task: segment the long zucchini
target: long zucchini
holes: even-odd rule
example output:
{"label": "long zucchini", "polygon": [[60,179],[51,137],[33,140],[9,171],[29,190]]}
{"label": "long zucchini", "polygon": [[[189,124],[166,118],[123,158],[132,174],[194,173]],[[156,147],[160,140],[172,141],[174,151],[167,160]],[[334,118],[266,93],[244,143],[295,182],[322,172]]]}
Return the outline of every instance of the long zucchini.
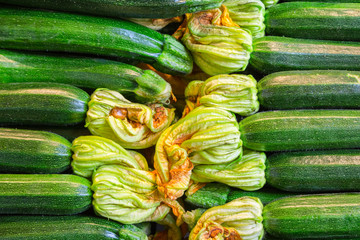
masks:
{"label": "long zucchini", "polygon": [[4,128],[0,128],[0,172],[5,173],[60,173],[66,170],[70,167],[71,158],[72,154],[71,149],[71,143],[64,138],[56,134],[44,131],[27,130]]}
{"label": "long zucchini", "polygon": [[14,8],[2,6],[0,9],[0,44],[2,48],[38,51],[59,52],[63,52],[95,55],[120,60],[145,62],[153,65],[157,70],[171,74],[189,74],[192,70],[192,59],[190,55],[183,45],[172,36],[160,33],[143,26],[123,20],[59,12],[55,12],[18,8]]}
{"label": "long zucchini", "polygon": [[90,181],[84,178],[75,175],[65,174],[0,174],[0,214],[24,214],[47,215],[68,215],[80,213],[85,211],[91,206],[92,194],[90,187]]}
{"label": "long zucchini", "polygon": [[240,121],[240,127],[241,137],[244,147],[258,151],[280,151],[299,150],[322,149],[359,148],[360,146],[360,110],[328,110],[320,109],[318,110],[291,110],[259,112]]}
{"label": "long zucchini", "polygon": [[253,41],[253,51],[250,58],[250,64],[255,70],[266,74],[280,71],[293,70],[325,70],[329,69],[338,70],[360,70],[360,65],[358,64],[360,61],[360,42],[348,42],[324,40],[318,40],[294,38],[275,36],[266,36]]}
{"label": "long zucchini", "polygon": [[37,83],[28,82],[30,83],[6,83],[0,84],[0,125],[52,125],[56,126],[73,125],[86,122],[85,121],[87,106],[90,96],[82,89],[66,84],[41,82]]}
{"label": "long zucchini", "polygon": [[0,83],[21,82],[50,82],[70,84],[79,87],[93,90],[99,88],[106,88],[118,91],[130,99],[140,102],[165,102],[169,100],[171,93],[171,85],[153,71],[149,70],[143,70],[129,64],[99,58],[95,58],[65,55],[25,52],[0,49]]}
{"label": "long zucchini", "polygon": [[348,3],[340,2],[336,3],[316,2],[290,2],[288,3],[281,3],[269,8],[265,16],[266,34],[271,35],[284,36],[297,38],[316,39],[338,40],[341,41],[360,41],[360,3]]}
{"label": "long zucchini", "polygon": [[360,104],[360,72],[355,71],[335,70],[299,70],[297,71],[283,71],[270,74],[261,79],[258,83],[258,97],[261,107],[265,109],[292,109],[335,108],[359,108]]}
{"label": "long zucchini", "polygon": [[263,223],[265,231],[278,239],[359,239],[360,235],[360,230],[359,226],[360,218],[360,193],[351,193],[339,194],[317,194],[301,196],[294,196],[276,200],[266,205],[263,210]]}

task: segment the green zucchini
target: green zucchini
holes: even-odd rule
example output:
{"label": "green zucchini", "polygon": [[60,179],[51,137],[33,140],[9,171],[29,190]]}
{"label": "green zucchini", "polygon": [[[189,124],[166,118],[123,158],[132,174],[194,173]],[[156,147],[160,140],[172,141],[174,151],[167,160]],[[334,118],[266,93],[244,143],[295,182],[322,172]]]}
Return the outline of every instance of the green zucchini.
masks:
{"label": "green zucchini", "polygon": [[60,173],[70,168],[70,163],[72,158],[71,143],[64,138],[56,134],[44,131],[27,130],[6,128],[0,128],[0,172],[5,173]]}
{"label": "green zucchini", "polygon": [[143,70],[137,67],[127,64],[115,61],[97,58],[52,54],[25,52],[0,49],[0,83],[19,82],[50,82],[70,84],[82,88],[89,90],[93,90],[99,88],[106,88],[118,91],[130,99],[140,102],[148,103],[151,102],[167,102],[171,94],[171,85],[153,71],[149,70]]}
{"label": "green zucchini", "polygon": [[270,155],[267,162],[266,175],[267,183],[278,189],[293,192],[303,192],[307,193],[360,191],[360,149],[343,149],[339,150],[315,151],[302,151],[275,153]]}
{"label": "green zucchini", "polygon": [[295,2],[293,1],[298,2],[330,2],[341,3],[345,2],[352,3],[360,3],[360,0],[281,0],[281,2]]}
{"label": "green zucchini", "polygon": [[87,106],[90,96],[83,90],[74,86],[65,84],[41,82],[35,83],[30,82],[28,83],[6,83],[0,84],[0,125],[51,125],[56,126],[73,125],[86,122],[85,121]]}
{"label": "green zucchini", "polygon": [[122,225],[113,221],[103,218],[92,216],[83,215],[65,216],[16,215],[10,215],[8,216],[0,216],[0,238],[4,240],[55,240],[78,240],[82,239],[93,240],[121,240],[119,233],[123,234],[127,231],[126,227],[131,226],[134,234],[138,234],[137,238],[132,238],[130,233],[125,235],[127,240],[143,240],[147,239],[146,234],[133,225]]}
{"label": "green zucchini", "polygon": [[335,40],[342,41],[360,41],[360,3],[340,3],[312,2],[289,2],[287,3],[278,4],[268,9],[265,15],[266,34],[270,35],[283,36],[298,38]]}
{"label": "green zucchini", "polygon": [[278,239],[346,239],[348,238],[359,239],[360,235],[360,230],[359,226],[360,218],[360,193],[338,193],[336,194],[320,194],[293,196],[276,200],[264,206],[263,211],[263,223],[265,231]]}
{"label": "green zucchini", "polygon": [[80,213],[86,211],[91,206],[92,194],[90,187],[91,182],[84,178],[75,175],[65,174],[0,174],[0,214],[19,214],[52,215],[70,215]]}
{"label": "green zucchini", "polygon": [[276,36],[266,36],[254,40],[253,45],[253,50],[249,62],[252,68],[261,73],[265,74],[282,71],[293,70],[325,70],[329,69],[338,70],[360,70],[360,42],[321,40],[305,39]]}
{"label": "green zucchini", "polygon": [[181,43],[172,36],[160,33],[138,24],[124,20],[66,13],[18,8],[14,8],[2,6],[0,9],[0,44],[2,48],[22,50],[57,52],[64,52],[82,54],[95,55],[118,60],[127,61],[137,61],[152,64],[154,68],[160,71],[171,74],[189,74],[192,70],[192,59],[190,54]]}
{"label": "green zucchini", "polygon": [[9,2],[8,0],[0,0],[0,3],[12,4],[22,6],[48,9],[60,11],[81,13],[97,15],[118,18],[170,18],[193,12],[216,8],[221,6],[222,0],[185,0],[181,1],[177,0],[147,0],[149,1],[137,0],[122,1],[106,0],[97,1],[87,0],[58,0],[54,1],[50,0],[44,0],[40,1],[34,0],[30,1],[24,0],[13,0]]}
{"label": "green zucchini", "polygon": [[298,70],[296,71],[284,71],[270,74],[261,79],[258,83],[258,97],[261,107],[265,109],[285,109],[332,108],[336,109],[341,108],[359,108],[360,104],[360,72],[355,71],[335,70]]}
{"label": "green zucchini", "polygon": [[280,151],[299,150],[322,149],[333,149],[356,148],[360,148],[360,110],[329,110],[320,109],[316,110],[284,110],[259,112],[240,121],[240,125],[241,138],[243,142],[243,146],[250,149],[258,151]]}

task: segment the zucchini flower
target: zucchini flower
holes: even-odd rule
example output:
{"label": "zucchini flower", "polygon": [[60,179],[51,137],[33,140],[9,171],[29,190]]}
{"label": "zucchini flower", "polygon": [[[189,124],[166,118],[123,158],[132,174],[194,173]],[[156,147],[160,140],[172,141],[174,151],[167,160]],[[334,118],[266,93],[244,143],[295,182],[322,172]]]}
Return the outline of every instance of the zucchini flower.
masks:
{"label": "zucchini flower", "polygon": [[71,164],[74,173],[78,175],[82,176],[86,178],[90,178],[95,170],[102,165],[109,164],[118,164],[127,167],[144,170],[148,170],[147,160],[138,152],[125,149],[115,142],[109,139],[101,137],[95,136],[80,136],[72,141],[73,160]]}
{"label": "zucchini flower", "polygon": [[261,240],[264,233],[262,222],[262,212],[263,206],[261,202],[258,198],[250,197],[242,197],[220,206],[217,206],[206,210],[198,220],[195,226],[190,232],[189,239],[194,240],[217,239],[227,239],[250,240]]}
{"label": "zucchini flower", "polygon": [[225,0],[223,3],[228,9],[231,19],[243,29],[247,29],[252,33],[253,39],[263,37],[265,34],[265,27],[264,20],[265,10],[265,6],[261,0]]}
{"label": "zucchini flower", "polygon": [[127,20],[131,21],[136,23],[147,27],[154,30],[158,31],[164,28],[168,25],[172,23],[180,23],[183,21],[183,17],[181,16],[175,16],[177,17],[165,18],[127,18]]}
{"label": "zucchini flower", "polygon": [[187,13],[183,23],[173,35],[176,38],[180,39],[187,48],[192,54],[195,63],[206,73],[210,75],[214,75],[230,73],[244,70],[247,67],[252,49],[252,38],[251,34],[248,30],[240,28],[230,17],[227,9],[223,4],[220,8],[188,14]]}
{"label": "zucchini flower", "polygon": [[261,0],[264,4],[266,8],[268,8],[278,3],[279,0]]}
{"label": "zucchini flower", "polygon": [[191,177],[192,180],[196,182],[218,182],[247,191],[254,191],[259,189],[264,186],[266,181],[265,176],[265,165],[266,157],[265,153],[248,150],[244,149],[242,157],[239,158],[229,163],[225,164],[209,165],[210,164],[200,165],[196,165],[193,170]]}
{"label": "zucchini flower", "polygon": [[88,104],[89,109],[87,110],[86,125],[85,125],[93,135],[101,136],[112,140],[118,143],[124,148],[137,149],[142,149],[154,146],[162,131],[170,125],[174,119],[175,115],[175,109],[170,109],[165,107],[161,104],[156,104],[146,105],[137,103],[133,103],[123,97],[119,92],[101,88],[94,91]]}
{"label": "zucchini flower", "polygon": [[227,163],[232,161],[241,155],[242,151],[242,143],[240,136],[239,128],[234,114],[228,111],[216,108],[199,106],[183,118],[165,130],[160,137],[155,147],[154,165],[157,175],[158,190],[167,198],[174,199],[181,197],[189,185],[191,172],[194,164],[216,164]]}
{"label": "zucchini flower", "polygon": [[250,75],[234,74],[230,75],[224,74],[211,77],[204,81],[193,81],[189,83],[185,90],[185,94],[186,106],[183,115],[185,115],[196,107],[200,105],[208,107],[215,107],[230,111],[243,116],[247,116],[256,113],[259,109],[259,102],[257,96],[257,81]]}

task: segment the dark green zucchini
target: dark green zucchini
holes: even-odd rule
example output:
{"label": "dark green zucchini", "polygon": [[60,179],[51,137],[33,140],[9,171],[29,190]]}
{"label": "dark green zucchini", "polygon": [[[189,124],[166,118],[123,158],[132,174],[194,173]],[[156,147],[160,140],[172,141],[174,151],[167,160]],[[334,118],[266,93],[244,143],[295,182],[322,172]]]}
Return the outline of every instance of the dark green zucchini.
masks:
{"label": "dark green zucchini", "polygon": [[253,51],[250,58],[250,62],[251,67],[259,72],[267,74],[275,72],[291,70],[326,70],[330,69],[337,70],[360,70],[360,42],[349,42],[322,40],[303,39],[275,36],[266,36],[254,40],[253,45]]}
{"label": "dark green zucchini", "polygon": [[250,149],[258,151],[286,151],[295,150],[330,149],[360,148],[360,110],[328,110],[321,109],[317,110],[284,110],[259,112],[240,121],[240,125],[241,138],[243,142],[243,146]]}
{"label": "dark green zucchini", "polygon": [[360,239],[360,193],[338,193],[336,194],[317,194],[301,196],[294,196],[278,199],[264,206],[263,213],[263,223],[265,231],[270,235],[279,239]]}
{"label": "dark green zucchini", "polygon": [[360,3],[360,0],[282,0],[279,2],[329,2],[342,3],[346,2],[351,3]]}
{"label": "dark green zucchini", "polygon": [[[66,216],[48,216],[26,215],[11,215],[7,216],[0,216],[0,238],[4,240],[64,240],[62,239],[71,240],[121,240],[124,238],[120,238],[119,233],[124,234],[126,230],[123,225],[107,219],[93,216],[82,215]],[[134,234],[138,234],[137,238],[132,238],[130,233],[125,235],[127,240],[147,240],[147,235],[135,226],[131,226]]]}
{"label": "dark green zucchini", "polygon": [[293,192],[315,193],[320,192],[335,192],[360,191],[360,149],[343,149],[339,150],[317,151],[304,151],[275,153],[270,155],[267,160],[266,177],[267,183],[276,188],[282,190]]}
{"label": "dark green zucchini", "polygon": [[86,211],[91,206],[92,194],[90,187],[91,182],[84,178],[75,175],[65,174],[0,174],[0,214],[20,214],[53,215],[70,215],[80,213]]}
{"label": "dark green zucchini", "polygon": [[128,98],[140,102],[148,103],[151,102],[165,102],[169,100],[171,93],[171,85],[153,71],[149,70],[143,70],[137,67],[124,63],[104,59],[66,55],[25,52],[0,49],[0,83],[21,82],[52,82],[69,84],[89,90],[93,90],[99,88],[106,88],[118,91]]}
{"label": "dark green zucchini", "polygon": [[72,146],[70,142],[64,138],[56,134],[44,131],[39,131],[5,128],[0,128],[0,172],[5,173],[60,173],[70,168],[70,164],[72,157],[71,146]]}
{"label": "dark green zucchini", "polygon": [[18,8],[14,8],[2,6],[0,9],[0,46],[4,48],[22,50],[56,52],[62,52],[95,55],[125,61],[138,61],[152,64],[157,70],[171,74],[189,74],[192,70],[192,59],[190,54],[181,43],[172,36],[160,33],[138,24],[123,20],[59,12],[55,12]]}
{"label": "dark green zucchini", "polygon": [[299,70],[297,71],[283,71],[270,74],[261,79],[258,83],[258,97],[261,107],[265,109],[283,109],[326,108],[331,108],[335,109],[342,108],[360,108],[360,72],[340,70]]}
{"label": "dark green zucchini", "polygon": [[334,40],[343,41],[360,41],[360,3],[350,3],[340,2],[336,3],[316,2],[290,2],[286,3],[278,4],[268,9],[265,16],[266,33],[269,35],[284,36],[297,38]]}
{"label": "dark green zucchini", "polygon": [[87,106],[90,96],[82,89],[66,84],[41,82],[35,83],[6,83],[0,84],[0,125],[51,125],[56,126],[73,125],[86,122],[85,121]]}
{"label": "dark green zucchini", "polygon": [[129,0],[125,1],[103,0],[98,1],[86,0],[44,0],[40,1],[34,0],[10,0],[12,1],[4,0],[0,0],[0,3],[12,4],[22,6],[40,8],[60,11],[84,13],[117,18],[125,17],[130,18],[169,18],[183,15],[183,14],[220,7],[223,0],[181,0],[183,1],[175,0],[149,0],[145,1],[141,0]]}

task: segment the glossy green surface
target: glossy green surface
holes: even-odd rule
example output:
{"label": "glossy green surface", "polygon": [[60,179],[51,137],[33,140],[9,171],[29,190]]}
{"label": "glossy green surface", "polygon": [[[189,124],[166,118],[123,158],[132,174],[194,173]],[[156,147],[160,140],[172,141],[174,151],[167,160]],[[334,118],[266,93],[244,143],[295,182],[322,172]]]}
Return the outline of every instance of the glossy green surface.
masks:
{"label": "glossy green surface", "polygon": [[273,73],[266,76],[258,82],[258,96],[261,107],[268,109],[293,109],[316,108],[359,108],[360,104],[360,72],[355,71],[335,70],[299,70],[297,71],[286,71]]}
{"label": "glossy green surface", "polygon": [[360,110],[280,110],[278,111],[271,111],[259,112],[240,121],[240,126],[241,138],[243,142],[243,146],[258,151],[278,151],[301,150],[326,149],[355,148],[360,148]]}
{"label": "glossy green surface", "polygon": [[59,135],[44,131],[35,131],[18,129],[0,128],[0,172],[5,173],[60,173],[68,169],[72,158],[71,143]]}
{"label": "glossy green surface", "polygon": [[65,84],[40,82],[38,83],[30,83],[6,83],[0,84],[0,125],[47,125],[60,126],[77,124],[81,123],[85,123],[85,117],[87,109],[87,104],[90,97],[85,91],[73,86]]}
{"label": "glossy green surface", "polygon": [[297,38],[320,39],[347,41],[356,41],[360,40],[360,3],[347,3],[303,2],[290,2],[275,5],[268,10],[265,16],[266,31],[268,35],[284,36]]}
{"label": "glossy green surface", "polygon": [[293,70],[325,70],[329,69],[338,70],[360,70],[360,42],[347,42],[324,40],[318,40],[294,38],[275,36],[265,36],[265,37],[253,40],[253,51],[250,58],[250,64],[255,70],[266,74],[280,71]]}
{"label": "glossy green surface", "polygon": [[343,149],[341,150],[315,151],[306,151],[282,153],[276,153],[269,156],[267,162],[266,175],[267,183],[276,188],[291,192],[303,192],[308,193],[333,192],[360,191],[360,149]]}
{"label": "glossy green surface", "polygon": [[348,193],[346,194],[332,194],[296,196],[279,199],[265,206],[263,210],[263,223],[266,232],[279,239],[348,239],[346,238],[356,239],[360,237],[360,230],[359,226],[360,218],[360,193]]}
{"label": "glossy green surface", "polygon": [[90,187],[90,182],[86,179],[75,175],[65,174],[0,174],[0,214],[29,214],[52,215],[69,215],[83,212],[91,206],[92,194]]}

